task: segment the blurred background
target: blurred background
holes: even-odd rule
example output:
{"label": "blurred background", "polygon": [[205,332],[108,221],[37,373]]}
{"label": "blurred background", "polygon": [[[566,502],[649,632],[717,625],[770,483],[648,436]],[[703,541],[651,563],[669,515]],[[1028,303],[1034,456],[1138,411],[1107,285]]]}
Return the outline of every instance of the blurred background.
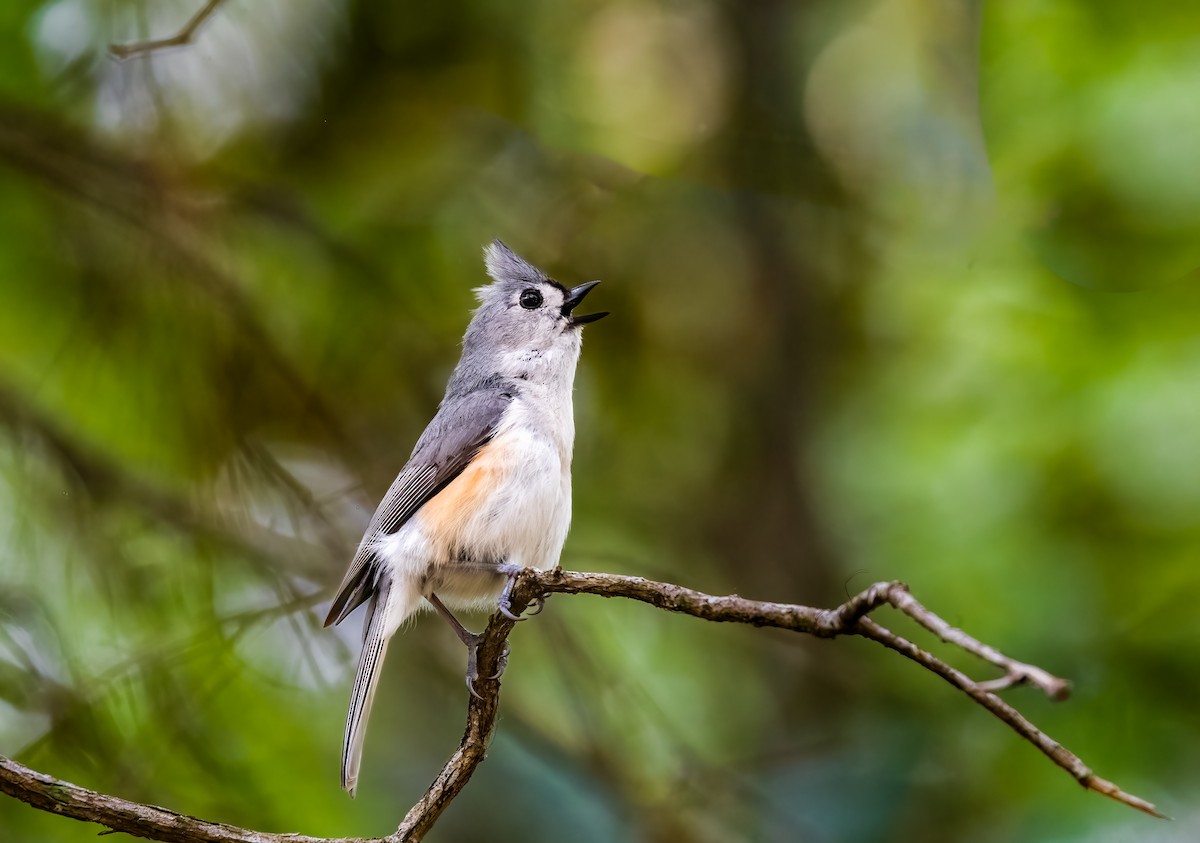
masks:
{"label": "blurred background", "polygon": [[[828,606],[879,579],[903,579],[932,610],[1002,650],[1073,680],[1074,699],[1057,705],[1024,688],[1006,696],[1102,775],[1157,803],[1175,822],[1156,821],[1092,794],[945,683],[875,645],[711,625],[630,603],[559,597],[514,633],[497,735],[486,762],[429,838],[444,841],[1194,841],[1200,834],[1200,329],[1200,14],[1180,2],[763,0],[443,0],[435,4],[326,0],[226,0],[186,46],[118,62],[107,45],[175,34],[202,0],[49,0],[0,6],[0,694],[0,753],[88,787],[255,829],[337,836],[389,834],[459,741],[466,707],[461,644],[429,615],[392,644],[356,802],[338,790],[338,755],[360,624],[324,631],[319,624],[363,527],[439,400],[482,275],[481,246],[496,236],[567,283],[604,278],[592,304],[615,315],[588,331],[576,391],[575,519],[563,566],[668,579],[711,592]],[[98,829],[0,799],[0,840],[91,841]],[[887,613],[880,617],[928,647],[932,639]],[[950,661],[988,678],[988,669],[949,652]]]}

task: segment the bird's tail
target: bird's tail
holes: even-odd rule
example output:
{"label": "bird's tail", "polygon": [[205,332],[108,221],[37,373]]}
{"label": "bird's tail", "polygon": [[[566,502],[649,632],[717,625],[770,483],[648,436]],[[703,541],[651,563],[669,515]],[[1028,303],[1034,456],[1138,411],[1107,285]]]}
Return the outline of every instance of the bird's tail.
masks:
{"label": "bird's tail", "polygon": [[381,580],[368,605],[364,631],[364,640],[351,694],[345,729],[341,765],[341,785],[353,797],[356,790],[367,724],[389,640],[400,623],[395,616],[399,603],[396,584],[386,575]]}

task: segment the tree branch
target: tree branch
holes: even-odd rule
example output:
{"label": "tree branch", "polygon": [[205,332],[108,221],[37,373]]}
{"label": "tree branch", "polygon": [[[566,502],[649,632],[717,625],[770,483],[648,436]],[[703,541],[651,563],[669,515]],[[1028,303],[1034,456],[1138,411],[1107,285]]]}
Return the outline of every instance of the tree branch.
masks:
{"label": "tree branch", "polygon": [[[902,582],[878,582],[832,610],[749,600],[736,595],[714,596],[680,586],[636,577],[554,570],[546,572],[526,570],[518,574],[512,593],[512,610],[519,613],[536,600],[554,594],[584,594],[631,599],[712,622],[726,622],[778,628],[828,639],[849,634],[867,638],[897,652],[950,683],[1010,727],[1085,787],[1147,814],[1162,818],[1154,805],[1095,775],[1078,757],[1050,738],[996,693],[1018,684],[1034,685],[1055,701],[1067,698],[1070,683],[1035,666],[1016,661],[950,625],[919,603]],[[206,821],[88,790],[53,778],[0,756],[0,791],[42,810],[103,825],[113,830],[169,843],[320,843],[321,838],[254,831]],[[469,697],[466,728],[459,746],[393,835],[369,840],[341,839],[336,843],[414,843],[420,841],[463,788],[483,759],[495,728],[501,680],[494,678],[477,681],[478,698]],[[976,681],[866,616],[882,606],[892,606],[943,640],[976,656],[1004,672],[998,679]],[[491,617],[479,645],[478,664],[481,677],[498,673],[514,622],[498,614]]]}
{"label": "tree branch", "polygon": [[224,0],[208,0],[175,35],[164,38],[140,41],[127,44],[111,44],[108,49],[112,55],[121,60],[136,56],[148,54],[163,49],[189,44],[197,31],[221,6]]}

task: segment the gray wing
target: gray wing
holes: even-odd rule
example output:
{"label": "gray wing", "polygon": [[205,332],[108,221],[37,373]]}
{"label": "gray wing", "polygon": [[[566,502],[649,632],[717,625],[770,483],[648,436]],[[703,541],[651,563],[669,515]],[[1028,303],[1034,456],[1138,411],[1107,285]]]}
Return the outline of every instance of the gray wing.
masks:
{"label": "gray wing", "polygon": [[516,394],[516,390],[502,383],[461,395],[446,398],[417,443],[411,457],[383,499],[372,518],[325,620],[325,626],[339,623],[377,590],[379,574],[373,551],[374,540],[378,537],[395,533],[429,500],[459,475],[492,437],[505,411]]}

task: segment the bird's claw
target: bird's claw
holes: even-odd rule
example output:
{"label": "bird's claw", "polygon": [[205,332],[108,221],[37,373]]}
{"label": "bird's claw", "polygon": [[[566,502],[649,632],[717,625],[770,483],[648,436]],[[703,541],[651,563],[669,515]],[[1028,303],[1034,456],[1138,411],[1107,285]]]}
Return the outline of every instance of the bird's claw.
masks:
{"label": "bird's claw", "polygon": [[471,695],[477,699],[482,700],[482,696],[475,690],[474,683],[479,679],[478,666],[478,646],[482,636],[477,634],[472,634],[470,641],[464,640],[468,654],[465,680],[467,689]]}
{"label": "bird's claw", "polygon": [[506,618],[514,622],[520,622],[527,619],[512,612],[509,603],[503,596],[497,606],[497,612]]}
{"label": "bird's claw", "polygon": [[[479,679],[478,664],[478,646],[482,639],[482,635],[475,635],[473,642],[468,644],[468,657],[466,675],[466,686],[471,696],[482,701],[484,697],[475,690],[474,683]],[[498,660],[497,671],[487,679],[493,681],[499,679],[505,671],[511,648],[507,641]]]}
{"label": "bird's claw", "polygon": [[511,650],[510,645],[506,642],[503,650],[498,660],[497,669],[496,673],[489,678],[492,680],[497,680],[502,676],[506,669],[508,660]]}
{"label": "bird's claw", "polygon": [[545,603],[544,595],[534,599],[530,605],[537,607],[523,616],[512,611],[512,592],[515,587],[518,577],[522,569],[517,566],[510,570],[504,571],[508,576],[503,590],[497,602],[497,613],[514,622],[519,622],[538,614],[543,610]]}

